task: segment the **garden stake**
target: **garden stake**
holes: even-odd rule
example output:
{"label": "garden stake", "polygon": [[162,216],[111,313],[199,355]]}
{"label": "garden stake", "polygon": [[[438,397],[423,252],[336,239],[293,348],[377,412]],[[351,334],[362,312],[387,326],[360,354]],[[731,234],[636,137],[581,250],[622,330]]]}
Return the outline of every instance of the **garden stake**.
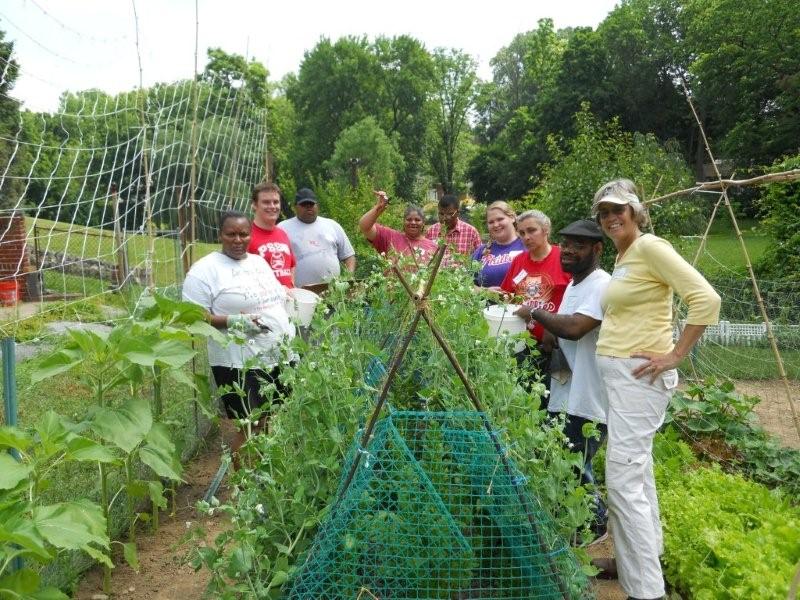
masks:
{"label": "garden stake", "polygon": [[[541,552],[547,559],[553,578],[556,582],[563,597],[568,600],[569,596],[561,577],[559,577],[548,548],[545,544],[534,518],[526,497],[521,488],[521,484],[516,479],[498,438],[487,417],[474,389],[442,334],[430,315],[423,299],[417,301],[418,309],[418,314],[422,314],[432,333],[453,367],[462,383],[485,428],[506,471],[511,480],[520,503],[525,509],[526,516],[537,540]],[[413,291],[396,265],[393,270],[406,291],[414,298]],[[431,282],[435,276],[435,272],[431,276]]]}
{"label": "garden stake", "polygon": [[767,337],[776,362],[777,369],[785,391],[798,437],[800,440],[800,414],[795,406],[781,354],[777,346],[771,322],[766,310],[748,251],[727,193],[727,186],[723,181],[712,152],[701,120],[696,110],[687,86],[685,80],[681,79],[683,90],[701,134],[707,154],[713,167],[721,192],[723,201],[727,209],[742,251],[760,312],[766,328]]}
{"label": "garden stake", "polygon": [[[388,394],[389,389],[404,356],[416,331],[419,321],[423,315],[424,309],[418,307],[417,311],[402,343],[393,358],[392,363],[371,416],[361,440],[361,447],[366,448]],[[440,266],[446,248],[445,244],[440,244],[432,260],[433,267],[422,294],[422,298],[419,302],[423,303],[430,292],[436,275]],[[343,498],[360,464],[361,454],[357,452],[354,458],[347,476],[337,499],[331,511],[331,515],[335,514],[336,509]],[[393,270],[398,270],[395,264]]]}

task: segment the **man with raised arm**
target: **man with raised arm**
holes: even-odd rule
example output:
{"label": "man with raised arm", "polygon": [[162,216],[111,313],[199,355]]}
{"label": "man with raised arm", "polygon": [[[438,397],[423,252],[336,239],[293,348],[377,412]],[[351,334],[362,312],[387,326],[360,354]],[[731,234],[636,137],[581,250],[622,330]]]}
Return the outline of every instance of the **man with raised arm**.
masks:
{"label": "man with raised arm", "polygon": [[[569,225],[559,232],[562,237],[560,258],[563,271],[572,273],[572,280],[567,286],[557,313],[522,306],[516,314],[529,321],[534,319],[558,340],[550,364],[551,382],[548,410],[553,413],[565,413],[565,433],[575,451],[584,454],[584,467],[581,473],[581,482],[594,484],[592,459],[605,438],[608,403],[596,364],[595,353],[602,315],[601,300],[611,276],[599,267],[599,260],[603,250],[603,234],[593,220],[580,220]],[[605,536],[607,520],[605,505],[596,491],[596,517],[592,530],[600,537]],[[587,423],[595,423],[600,435],[599,439],[584,437],[583,428]]]}

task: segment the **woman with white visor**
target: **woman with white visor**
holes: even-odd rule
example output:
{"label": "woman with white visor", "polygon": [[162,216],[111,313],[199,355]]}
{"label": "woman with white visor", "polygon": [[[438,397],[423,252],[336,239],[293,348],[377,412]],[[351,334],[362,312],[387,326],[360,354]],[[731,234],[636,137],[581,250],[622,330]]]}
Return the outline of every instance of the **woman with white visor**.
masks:
{"label": "woman with white visor", "polygon": [[[608,395],[608,442],[606,458],[606,481],[609,509],[609,521],[614,540],[616,565],[606,565],[610,570],[616,567],[621,585],[631,600],[663,598],[665,591],[659,556],[664,548],[652,464],[652,438],[663,423],[670,396],[678,381],[677,367],[700,338],[707,326],[718,322],[721,298],[703,277],[674,250],[669,242],[642,230],[647,224],[647,214],[636,193],[635,185],[628,179],[618,179],[603,185],[595,195],[591,213],[618,250],[613,273],[602,301],[604,313],[597,344],[597,366]],[[686,324],[677,341],[673,343],[673,291],[688,308]]]}

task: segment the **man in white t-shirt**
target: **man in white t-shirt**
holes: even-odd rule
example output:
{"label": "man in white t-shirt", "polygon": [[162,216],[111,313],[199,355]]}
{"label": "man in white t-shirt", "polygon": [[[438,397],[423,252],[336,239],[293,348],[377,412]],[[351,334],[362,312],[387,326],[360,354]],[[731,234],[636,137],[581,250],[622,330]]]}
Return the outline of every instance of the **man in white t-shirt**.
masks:
{"label": "man in white t-shirt", "polygon": [[[603,234],[593,220],[579,220],[559,231],[564,240],[560,244],[562,269],[574,276],[566,289],[560,306],[556,314],[540,309],[530,311],[530,318],[537,321],[549,332],[558,338],[557,345],[560,350],[551,361],[551,384],[548,411],[555,413],[565,413],[565,433],[576,452],[584,452],[584,467],[581,473],[581,482],[594,484],[592,459],[606,436],[606,417],[608,403],[595,361],[596,344],[602,319],[601,299],[611,276],[599,267],[599,261],[603,248]],[[597,517],[592,529],[601,537],[605,534],[606,510],[600,496],[596,493]],[[590,422],[595,423],[601,438],[586,438],[583,434],[583,425]]]}
{"label": "man in white t-shirt", "polygon": [[314,192],[306,187],[298,191],[295,199],[297,216],[282,222],[278,225],[288,236],[296,262],[295,283],[297,287],[312,286],[325,283],[341,274],[341,264],[350,272],[354,272],[356,262],[354,249],[342,227],[334,220],[319,216],[319,204]]}

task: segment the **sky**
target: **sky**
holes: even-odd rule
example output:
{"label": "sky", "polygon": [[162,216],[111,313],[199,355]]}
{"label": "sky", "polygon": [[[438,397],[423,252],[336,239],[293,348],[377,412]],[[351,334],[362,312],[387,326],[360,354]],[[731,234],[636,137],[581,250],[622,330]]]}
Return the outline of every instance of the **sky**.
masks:
{"label": "sky", "polygon": [[138,87],[141,73],[143,85],[189,78],[194,74],[196,20],[198,24],[198,71],[204,69],[207,47],[217,47],[258,60],[269,69],[271,81],[298,70],[304,55],[324,36],[335,40],[344,35],[391,36],[408,34],[422,41],[429,50],[441,46],[459,48],[469,53],[478,61],[480,78],[491,79],[490,59],[503,47],[509,44],[516,34],[536,28],[538,19],[552,17],[556,27],[597,26],[614,7],[616,0],[561,0],[557,2],[494,0],[480,2],[469,0],[406,0],[396,3],[360,0],[300,1],[198,0],[197,20],[194,0],[4,0],[0,6],[0,27],[15,44],[15,56],[22,68],[12,93],[33,111],[55,111],[61,92],[97,88],[113,93]]}

